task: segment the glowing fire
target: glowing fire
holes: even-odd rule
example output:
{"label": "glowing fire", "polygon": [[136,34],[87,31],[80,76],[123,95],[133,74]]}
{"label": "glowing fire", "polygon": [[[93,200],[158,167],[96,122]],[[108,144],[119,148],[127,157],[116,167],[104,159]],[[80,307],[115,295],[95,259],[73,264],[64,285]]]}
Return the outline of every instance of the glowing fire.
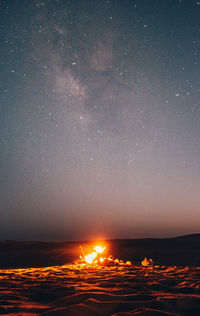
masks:
{"label": "glowing fire", "polygon": [[97,254],[98,253],[94,252],[90,254],[89,254],[84,257],[85,262],[91,264],[92,264],[94,260],[97,256]]}
{"label": "glowing fire", "polygon": [[[109,256],[105,255],[105,253],[106,247],[104,246],[97,245],[93,247],[93,252],[88,254],[85,254],[82,246],[80,246],[82,254],[80,257],[83,262],[90,265],[105,265],[103,266],[112,265],[123,265],[130,266],[133,264],[129,261],[124,262],[123,260],[115,259],[110,255]],[[104,254],[104,257],[103,255]]]}
{"label": "glowing fire", "polygon": [[103,247],[98,245],[93,247],[93,252],[89,254],[85,255],[82,247],[81,246],[82,256],[79,257],[86,263],[90,264],[103,263],[103,261],[106,259],[102,257],[101,258],[99,254],[103,253],[105,251],[106,247]]}
{"label": "glowing fire", "polygon": [[104,252],[104,251],[106,248],[107,247],[95,246],[94,249],[97,253],[100,253]]}
{"label": "glowing fire", "polygon": [[[126,266],[133,267],[133,265],[131,261],[124,261],[120,259],[116,258],[115,259],[112,255],[108,255],[107,247],[106,246],[101,244],[102,245],[96,245],[92,247],[92,252],[87,254],[86,255],[82,246],[80,246],[80,247],[82,254],[80,257],[81,261],[85,264],[95,266]],[[143,268],[150,268],[154,267],[154,262],[152,259],[144,258],[140,263]]]}

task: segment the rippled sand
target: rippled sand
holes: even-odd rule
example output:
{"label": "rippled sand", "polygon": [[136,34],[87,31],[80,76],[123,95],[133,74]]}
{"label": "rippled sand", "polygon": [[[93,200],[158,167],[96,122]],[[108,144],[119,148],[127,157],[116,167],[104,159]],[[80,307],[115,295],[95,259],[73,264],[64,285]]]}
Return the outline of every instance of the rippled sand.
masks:
{"label": "rippled sand", "polygon": [[200,267],[193,268],[185,267],[186,268],[160,266],[145,268],[140,266],[124,267],[87,267],[83,264],[66,264],[68,265],[40,268],[12,269],[4,269],[0,270],[0,313],[14,315],[36,315],[40,314],[49,315],[73,315],[77,316],[82,315],[88,316],[95,315],[160,315],[200,315]]}

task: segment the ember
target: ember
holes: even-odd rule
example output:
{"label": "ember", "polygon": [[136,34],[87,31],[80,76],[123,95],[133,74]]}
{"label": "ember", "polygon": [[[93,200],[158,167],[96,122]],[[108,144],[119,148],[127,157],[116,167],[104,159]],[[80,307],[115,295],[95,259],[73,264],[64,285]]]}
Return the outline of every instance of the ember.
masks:
{"label": "ember", "polygon": [[131,261],[128,261],[124,262],[123,260],[115,259],[114,259],[112,255],[106,255],[105,252],[106,248],[105,246],[103,247],[99,245],[97,245],[93,247],[93,251],[91,253],[87,254],[84,253],[84,250],[82,246],[80,246],[82,254],[80,257],[81,260],[86,264],[92,265],[109,266],[122,266],[127,265],[125,266],[130,266],[132,265]]}
{"label": "ember", "polygon": [[152,259],[150,259],[144,258],[144,259],[141,263],[141,265],[145,267],[152,266],[154,265],[154,263]]}

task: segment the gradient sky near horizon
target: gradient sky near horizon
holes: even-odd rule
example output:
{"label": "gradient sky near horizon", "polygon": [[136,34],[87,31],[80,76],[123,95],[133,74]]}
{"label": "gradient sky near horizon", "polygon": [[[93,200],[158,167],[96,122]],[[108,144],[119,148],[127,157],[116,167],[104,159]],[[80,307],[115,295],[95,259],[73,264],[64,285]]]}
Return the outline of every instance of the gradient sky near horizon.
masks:
{"label": "gradient sky near horizon", "polygon": [[0,217],[0,239],[34,240],[75,240],[93,238],[120,238],[165,237],[200,232],[200,39],[200,0],[51,0],[13,1],[5,0],[0,3],[0,142],[0,190],[1,194]]}

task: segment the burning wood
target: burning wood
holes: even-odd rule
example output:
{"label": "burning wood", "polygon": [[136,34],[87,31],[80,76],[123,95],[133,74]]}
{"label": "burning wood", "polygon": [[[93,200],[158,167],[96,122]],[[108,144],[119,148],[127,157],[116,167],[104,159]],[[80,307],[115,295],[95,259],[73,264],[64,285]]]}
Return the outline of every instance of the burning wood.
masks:
{"label": "burning wood", "polygon": [[93,265],[108,266],[130,266],[132,265],[131,261],[127,261],[125,262],[122,260],[116,259],[111,255],[106,255],[105,253],[106,247],[104,246],[97,245],[93,247],[93,251],[91,253],[87,254],[84,253],[84,250],[82,246],[80,246],[82,255],[81,254],[80,258],[85,264]]}
{"label": "burning wood", "polygon": [[144,259],[141,263],[142,266],[145,267],[153,266],[154,264],[153,260],[151,259],[144,258]]}
{"label": "burning wood", "polygon": [[[99,245],[96,245],[92,247],[93,252],[86,254],[82,246],[80,246],[81,252],[82,253],[80,256],[81,261],[87,265],[92,266],[133,266],[132,262],[128,260],[124,262],[123,260],[116,258],[115,258],[111,255],[107,255],[106,251],[107,247]],[[152,259],[144,258],[145,259],[141,261],[141,266],[146,267],[153,267],[154,263]]]}

